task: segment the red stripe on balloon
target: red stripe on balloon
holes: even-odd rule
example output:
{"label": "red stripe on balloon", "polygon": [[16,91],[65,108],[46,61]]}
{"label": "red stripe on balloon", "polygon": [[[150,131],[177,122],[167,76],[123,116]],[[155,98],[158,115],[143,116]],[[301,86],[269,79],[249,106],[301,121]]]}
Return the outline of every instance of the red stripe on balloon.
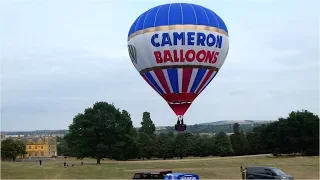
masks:
{"label": "red stripe on balloon", "polygon": [[162,70],[163,69],[157,69],[153,71],[155,72],[155,74],[157,77],[160,83],[164,89],[167,94],[170,93],[171,93],[167,83],[166,79]]}
{"label": "red stripe on balloon", "polygon": [[188,87],[190,82],[190,79],[192,74],[193,68],[183,68],[183,72],[182,85],[182,92],[186,93],[188,91]]}
{"label": "red stripe on balloon", "polygon": [[212,74],[213,74],[214,70],[209,70],[209,71],[203,80],[201,84],[198,88],[196,92],[196,93],[200,93],[199,92],[207,82]]}

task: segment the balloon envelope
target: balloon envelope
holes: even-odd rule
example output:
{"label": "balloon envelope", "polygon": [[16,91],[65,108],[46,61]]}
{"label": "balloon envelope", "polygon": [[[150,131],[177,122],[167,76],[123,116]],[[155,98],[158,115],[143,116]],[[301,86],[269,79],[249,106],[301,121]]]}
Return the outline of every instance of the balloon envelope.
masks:
{"label": "balloon envelope", "polygon": [[165,99],[176,115],[184,115],[187,110],[195,99],[207,86],[214,78],[222,66],[227,56],[229,48],[228,30],[223,20],[216,14],[212,11],[204,7],[198,5],[186,3],[173,3],[171,4],[166,4],[154,7],[143,13],[135,20],[130,29],[128,35],[128,47],[129,55],[133,64],[137,70],[149,85]]}

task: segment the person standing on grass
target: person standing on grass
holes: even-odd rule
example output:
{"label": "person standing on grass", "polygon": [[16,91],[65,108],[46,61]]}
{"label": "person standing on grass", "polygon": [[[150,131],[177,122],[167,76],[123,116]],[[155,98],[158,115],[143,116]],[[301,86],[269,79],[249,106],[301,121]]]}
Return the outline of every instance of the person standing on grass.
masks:
{"label": "person standing on grass", "polygon": [[243,180],[245,179],[245,172],[242,166],[241,165],[240,170],[242,177]]}
{"label": "person standing on grass", "polygon": [[40,165],[42,165],[42,160],[39,160]]}

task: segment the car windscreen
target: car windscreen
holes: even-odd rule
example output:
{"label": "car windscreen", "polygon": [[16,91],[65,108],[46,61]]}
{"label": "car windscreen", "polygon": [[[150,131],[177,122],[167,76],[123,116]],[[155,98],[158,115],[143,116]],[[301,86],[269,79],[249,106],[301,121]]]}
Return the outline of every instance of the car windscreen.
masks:
{"label": "car windscreen", "polygon": [[275,168],[273,168],[272,171],[277,175],[286,175],[284,172],[279,169]]}

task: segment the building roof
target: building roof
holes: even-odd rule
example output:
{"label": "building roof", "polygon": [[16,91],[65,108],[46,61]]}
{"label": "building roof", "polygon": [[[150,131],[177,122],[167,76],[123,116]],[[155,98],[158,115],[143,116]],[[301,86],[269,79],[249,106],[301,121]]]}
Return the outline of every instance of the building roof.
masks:
{"label": "building roof", "polygon": [[[23,137],[19,139],[26,144],[45,144],[45,139],[41,137]],[[42,143],[39,143],[39,141],[41,138]],[[31,143],[30,141],[31,139]]]}

